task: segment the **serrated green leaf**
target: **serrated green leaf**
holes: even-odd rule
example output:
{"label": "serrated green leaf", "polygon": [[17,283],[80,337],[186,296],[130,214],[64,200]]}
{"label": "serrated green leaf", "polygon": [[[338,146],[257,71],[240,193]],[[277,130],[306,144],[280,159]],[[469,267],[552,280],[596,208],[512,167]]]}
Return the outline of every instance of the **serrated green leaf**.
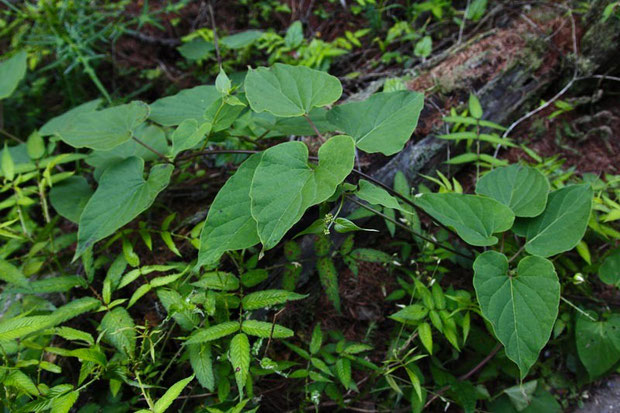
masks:
{"label": "serrated green leaf", "polygon": [[333,103],[339,99],[342,93],[342,87],[338,78],[321,71],[302,66],[294,66],[277,63],[270,68],[262,67],[249,71],[246,77],[244,85],[247,98],[253,111],[260,112],[266,111],[280,117],[296,117],[309,113],[312,108],[325,106]]}
{"label": "serrated green leaf", "polygon": [[468,106],[470,114],[476,119],[481,119],[483,114],[483,111],[480,103],[477,97],[472,93],[470,93],[469,97]]}
{"label": "serrated green leaf", "polygon": [[67,340],[81,340],[91,345],[94,345],[94,340],[91,334],[83,331],[68,327],[59,327],[54,329],[54,333],[59,336]]}
{"label": "serrated green leaf", "polygon": [[491,234],[505,231],[511,228],[514,221],[514,214],[510,208],[490,198],[475,195],[451,193],[429,193],[414,197],[415,204],[443,224],[454,228],[459,236],[470,245],[481,246],[489,246],[497,243],[498,239]]}
{"label": "serrated green leaf", "polygon": [[316,354],[319,352],[322,345],[323,337],[322,329],[320,324],[316,324],[313,330],[313,331],[309,347],[309,350],[312,355]]}
{"label": "serrated green leaf", "polygon": [[334,264],[331,258],[327,256],[318,258],[317,266],[320,282],[328,298],[336,310],[340,311],[340,300],[339,291],[338,274]]}
{"label": "serrated green leaf", "polygon": [[169,164],[162,164],[153,166],[147,180],[143,179],[144,160],[136,157],[131,157],[105,170],[100,181],[99,186],[86,205],[80,217],[78,235],[78,246],[75,253],[74,260],[83,254],[85,250],[96,242],[112,234],[151,206],[157,195],[168,185],[174,166]]}
{"label": "serrated green leaf", "polygon": [[431,328],[428,323],[424,322],[418,326],[418,333],[420,340],[425,348],[430,353],[428,354],[433,354],[433,341]]}
{"label": "serrated green leaf", "polygon": [[497,168],[486,174],[478,180],[476,187],[476,193],[490,197],[511,208],[517,217],[534,217],[542,213],[545,208],[550,187],[547,179],[542,173],[531,167],[514,164],[509,166]]}
{"label": "serrated green leaf", "polygon": [[20,51],[10,58],[0,62],[0,100],[4,99],[12,95],[19,83],[25,77],[27,66],[27,54],[24,50]]}
{"label": "serrated green leaf", "polygon": [[172,385],[157,402],[153,405],[153,413],[162,413],[166,411],[170,406],[178,397],[182,392],[187,385],[194,379],[194,375],[189,377],[181,380]]}
{"label": "serrated green leaf", "polygon": [[347,390],[351,387],[351,363],[349,359],[345,358],[339,358],[336,362],[334,369],[336,373],[336,375],[343,385]]}
{"label": "serrated green leaf", "polygon": [[242,300],[242,304],[245,310],[249,310],[249,311],[284,303],[288,301],[300,300],[308,296],[284,290],[264,290],[247,294]]}
{"label": "serrated green leaf", "polygon": [[221,271],[215,271],[211,272],[208,272],[202,275],[201,279],[198,281],[191,284],[200,288],[220,290],[227,291],[233,291],[239,289],[239,279],[233,274]]}
{"label": "serrated green leaf", "polygon": [[244,333],[240,333],[231,339],[229,354],[229,359],[233,367],[235,378],[240,396],[243,399],[243,390],[248,377],[250,362],[250,347],[248,338]]}
{"label": "serrated green leaf", "polygon": [[132,358],[135,352],[136,340],[136,335],[135,326],[132,318],[124,308],[120,307],[116,307],[104,316],[98,329],[104,333],[104,340],[116,348],[121,353]]}
{"label": "serrated green leaf", "polygon": [[71,409],[77,400],[79,396],[79,391],[71,391],[53,399],[51,403],[50,413],[68,413]]}
{"label": "serrated green leaf", "polygon": [[211,391],[215,391],[215,379],[213,371],[211,352],[211,345],[208,343],[204,343],[200,344],[191,344],[187,346],[189,355],[190,362],[197,379],[201,385]]}
{"label": "serrated green leaf", "polygon": [[420,304],[413,304],[405,307],[390,316],[390,318],[403,323],[412,322],[416,322],[425,318],[428,313],[428,309]]}
{"label": "serrated green leaf", "polygon": [[0,259],[0,280],[8,283],[27,288],[29,287],[28,280],[20,270],[13,265],[7,261]]}
{"label": "serrated green leaf", "polygon": [[157,296],[166,310],[184,330],[193,330],[198,325],[199,321],[198,315],[191,311],[191,304],[186,301],[177,291],[165,288],[157,288]]}
{"label": "serrated green leaf", "polygon": [[295,333],[291,330],[278,324],[272,324],[272,323],[254,320],[245,320],[242,325],[241,328],[244,333],[255,336],[265,338],[272,338],[279,339],[292,337]]}
{"label": "serrated green leaf", "polygon": [[592,206],[592,189],[589,184],[567,186],[550,193],[548,199],[547,205],[543,213],[534,218],[518,220],[515,226],[519,234],[523,234],[526,238],[525,250],[532,255],[547,257],[572,249],[579,243],[586,230]]}
{"label": "serrated green leaf", "polygon": [[545,258],[530,255],[519,262],[516,275],[508,272],[508,260],[504,255],[494,251],[487,251],[477,257],[474,263],[474,285],[483,315],[489,320],[497,337],[505,347],[507,356],[519,366],[522,379],[526,376],[530,368],[535,362],[540,351],[548,341],[557,316],[560,296],[560,285],[553,264]]}
{"label": "serrated green leaf", "polygon": [[204,328],[194,331],[185,343],[188,344],[195,344],[213,341],[239,331],[240,327],[239,322],[235,321],[228,321],[209,327]]}
{"label": "serrated green leaf", "polygon": [[396,91],[398,92],[378,93],[370,96],[367,100],[360,102],[346,103],[335,107],[328,112],[328,120],[340,130],[354,138],[357,147],[364,152],[371,153],[379,152],[389,156],[401,151],[417,126],[419,115],[423,107],[423,94],[409,91]]}

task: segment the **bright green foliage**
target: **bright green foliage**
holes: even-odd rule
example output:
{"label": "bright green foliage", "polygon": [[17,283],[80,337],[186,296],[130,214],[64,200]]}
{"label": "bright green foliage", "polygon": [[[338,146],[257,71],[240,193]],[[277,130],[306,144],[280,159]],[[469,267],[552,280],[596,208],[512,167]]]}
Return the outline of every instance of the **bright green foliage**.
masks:
{"label": "bright green foliage", "polygon": [[64,128],[57,132],[61,139],[75,148],[85,147],[98,150],[109,150],[132,138],[134,129],[145,121],[149,113],[149,106],[139,100],[130,103],[98,111],[80,113],[68,120]]}
{"label": "bright green foliage", "polygon": [[201,277],[199,281],[193,283],[192,285],[202,288],[206,288],[211,289],[228,291],[235,290],[239,288],[239,279],[235,275],[228,273],[220,271],[214,271],[206,273]]}
{"label": "bright green foliage", "polygon": [[579,242],[585,233],[592,206],[592,189],[587,183],[578,185],[572,185],[550,192],[546,208],[543,213],[534,218],[520,220],[516,226],[515,232],[526,237],[526,243],[525,250],[530,254],[548,257],[574,248]]}
{"label": "bright green foliage", "polygon": [[10,97],[20,82],[26,74],[27,54],[25,51],[21,51],[10,58],[0,62],[0,100]]}
{"label": "bright green foliage", "polygon": [[601,280],[605,283],[610,285],[614,285],[620,288],[620,249],[615,249],[605,258],[603,262],[599,268],[598,275]]}
{"label": "bright green foliage", "polygon": [[94,192],[84,177],[80,176],[72,176],[53,187],[50,191],[50,202],[59,215],[75,223],[78,223],[83,210]]}
{"label": "bright green foliage", "polygon": [[156,403],[153,407],[153,413],[164,413],[169,407],[179,396],[183,390],[194,378],[193,375],[185,379],[179,381],[172,385]]}
{"label": "bright green foliage", "polygon": [[508,357],[518,365],[523,379],[535,361],[540,351],[549,339],[558,311],[560,292],[560,285],[552,263],[544,258],[533,256],[524,258],[519,262],[516,275],[509,271],[509,264],[505,255],[494,251],[487,251],[479,256],[474,263],[474,285],[483,315],[490,321],[497,337],[504,346]]}
{"label": "bright green foliage", "polygon": [[191,365],[197,379],[201,385],[211,391],[215,390],[215,379],[213,371],[212,359],[211,344],[207,343],[203,343],[201,344],[192,344],[187,346]]}
{"label": "bright green foliage", "polygon": [[125,309],[121,307],[117,307],[107,313],[102,320],[99,328],[104,334],[104,339],[113,346],[121,353],[132,358],[135,352],[136,342],[136,333],[133,319]]}
{"label": "bright green foliage", "polygon": [[292,330],[277,324],[254,320],[245,320],[240,329],[245,333],[254,336],[265,338],[272,338],[279,339],[292,337],[295,334]]}
{"label": "bright green foliage", "polygon": [[276,64],[270,68],[262,67],[248,71],[245,82],[245,91],[252,110],[259,113],[265,111],[280,117],[294,117],[308,114],[312,108],[325,106],[333,103],[339,99],[342,93],[342,87],[338,79],[324,72],[301,66],[295,66]]}
{"label": "bright green foliage", "polygon": [[156,197],[168,184],[173,168],[170,164],[153,166],[147,180],[143,179],[144,162],[141,158],[131,157],[109,168],[102,176],[97,189],[86,205],[80,217],[78,236],[78,247],[75,254],[76,258],[83,254],[85,250],[96,242],[108,236],[121,227],[129,222],[152,205]]}
{"label": "bright green foliage", "polygon": [[338,129],[354,138],[359,149],[365,152],[372,153],[379,152],[389,156],[401,151],[417,125],[419,115],[423,107],[423,95],[417,92],[403,91],[386,93],[378,93],[373,95],[365,101],[348,103],[337,106],[328,112],[328,120],[335,125]]}
{"label": "bright green foliage", "polygon": [[224,252],[251,247],[260,241],[256,229],[256,223],[252,217],[250,208],[251,204],[250,191],[253,177],[262,155],[261,153],[250,156],[220,190],[211,205],[202,231],[198,261],[199,265],[211,266],[216,263]]}
{"label": "bright green foliage", "polygon": [[279,304],[282,304],[288,301],[300,300],[308,296],[283,290],[263,290],[247,294],[242,300],[242,305],[245,310],[254,310]]}
{"label": "bright green foliage", "polygon": [[204,139],[211,129],[212,126],[210,122],[199,123],[196,119],[185,119],[172,134],[172,141],[173,145],[172,150],[172,156],[175,156],[185,150],[193,148]]}
{"label": "bright green foliage", "polygon": [[265,151],[255,172],[250,191],[252,216],[256,222],[258,235],[265,249],[273,248],[290,228],[296,223],[310,206],[323,202],[332,195],[336,188],[352,170],[354,158],[353,140],[347,136],[336,136],[327,141],[319,150],[319,165],[313,169],[307,163],[308,153],[307,146],[300,142],[292,142],[280,144]]}
{"label": "bright green foliage", "polygon": [[477,246],[489,246],[497,243],[498,239],[491,234],[506,231],[512,227],[514,219],[514,214],[508,207],[490,198],[473,195],[449,193],[441,194],[424,194],[414,198],[414,202],[426,212],[443,224],[455,229],[458,235],[469,244]]}
{"label": "bright green foliage", "polygon": [[514,164],[509,166],[497,168],[486,174],[477,181],[476,188],[476,193],[488,196],[511,208],[517,217],[535,217],[544,211],[546,205],[549,189],[549,184],[547,178],[539,171],[531,167]]}
{"label": "bright green foliage", "polygon": [[229,359],[232,365],[239,393],[243,398],[243,390],[248,377],[250,362],[250,347],[248,338],[244,333],[240,333],[233,337],[230,343],[229,355]]}
{"label": "bright green foliage", "polygon": [[194,332],[189,338],[186,342],[187,345],[192,344],[203,343],[213,341],[239,331],[240,327],[240,322],[232,321],[222,323],[209,327],[196,330]]}
{"label": "bright green foliage", "polygon": [[28,280],[21,271],[9,262],[2,259],[0,259],[0,280],[1,280],[7,283],[17,285],[17,286],[28,287]]}
{"label": "bright green foliage", "polygon": [[592,321],[585,316],[581,315],[577,318],[575,334],[578,354],[580,359],[586,368],[591,378],[596,379],[605,373],[620,360],[620,315],[614,313],[606,320]]}
{"label": "bright green foliage", "polygon": [[391,315],[390,318],[403,323],[412,322],[416,322],[424,318],[428,313],[427,307],[417,304],[413,304],[406,307]]}
{"label": "bright green foliage", "polygon": [[59,135],[62,131],[67,130],[75,123],[75,120],[79,115],[93,112],[101,105],[102,101],[101,99],[96,99],[82,104],[50,120],[42,126],[39,132],[42,136]]}
{"label": "bright green foliage", "polygon": [[364,200],[373,205],[381,205],[387,208],[397,209],[408,213],[407,209],[401,207],[396,198],[388,193],[387,191],[363,179],[359,180],[359,190],[355,193],[360,199]]}
{"label": "bright green foliage", "polygon": [[186,120],[195,120],[200,126],[206,121],[211,122],[214,131],[226,129],[236,118],[243,109],[243,106],[233,106],[223,103],[221,95],[217,90],[215,86],[210,85],[208,86],[200,86],[184,90],[175,95],[162,98],[154,102],[150,106],[151,110],[149,119],[164,126],[174,126],[179,125]]}

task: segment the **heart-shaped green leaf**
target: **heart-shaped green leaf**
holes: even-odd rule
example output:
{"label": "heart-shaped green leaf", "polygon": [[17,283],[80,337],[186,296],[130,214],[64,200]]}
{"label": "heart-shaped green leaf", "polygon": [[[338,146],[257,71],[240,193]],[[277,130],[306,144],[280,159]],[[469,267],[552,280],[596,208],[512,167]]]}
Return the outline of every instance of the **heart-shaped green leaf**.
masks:
{"label": "heart-shaped green leaf", "polygon": [[620,288],[620,248],[617,248],[609,253],[600,266],[598,271],[598,275],[601,281],[609,285],[614,285]]}
{"label": "heart-shaped green leaf", "polygon": [[504,254],[494,251],[487,251],[477,257],[474,263],[474,286],[483,315],[492,324],[495,334],[505,347],[507,356],[519,366],[522,378],[526,376],[530,368],[535,362],[540,351],[548,341],[557,316],[560,296],[560,285],[552,263],[543,257],[529,256],[519,262],[516,275],[508,272],[508,261]]}
{"label": "heart-shaped green leaf", "polygon": [[342,87],[338,78],[321,71],[302,66],[294,66],[278,63],[269,68],[263,67],[248,71],[244,84],[246,95],[252,109],[256,112],[266,111],[280,117],[296,117],[309,113],[312,108],[325,106],[333,103],[341,97]]}
{"label": "heart-shaped green leaf", "polygon": [[180,125],[184,120],[191,119],[197,121],[201,125],[206,121],[210,122],[213,126],[214,132],[228,128],[239,115],[244,108],[241,106],[222,104],[222,96],[212,84],[207,86],[200,86],[184,90],[175,95],[166,97],[159,99],[151,104],[151,112],[149,118],[153,121],[165,126],[173,126]]}
{"label": "heart-shaped green leaf", "polygon": [[253,178],[250,192],[252,216],[256,222],[259,237],[266,250],[274,247],[291,227],[299,220],[308,207],[326,201],[334,192],[336,188],[352,170],[354,161],[354,141],[350,136],[342,135],[330,138],[318,151],[319,163],[314,169],[308,165],[308,150],[306,145],[301,142],[287,142],[268,149],[264,152]]}
{"label": "heart-shaped green leaf", "polygon": [[210,267],[214,265],[226,251],[248,248],[260,242],[256,227],[256,223],[252,217],[250,207],[251,203],[250,194],[250,189],[256,168],[260,161],[262,153],[258,153],[249,157],[219,191],[211,205],[202,231],[197,265]]}
{"label": "heart-shaped green leaf", "polygon": [[585,233],[592,206],[592,188],[587,184],[566,186],[549,194],[547,205],[543,213],[534,218],[520,219],[515,225],[515,232],[526,237],[525,251],[533,255],[548,257],[572,249],[577,245]]}
{"label": "heart-shaped green leaf", "polygon": [[149,112],[149,106],[139,100],[130,103],[98,111],[83,112],[65,119],[67,121],[62,130],[56,132],[65,143],[77,148],[86,147],[97,150],[109,150],[131,139],[134,129],[146,120]]}
{"label": "heart-shaped green leaf", "polygon": [[578,355],[592,379],[598,378],[605,373],[620,360],[620,315],[614,313],[608,320],[602,321],[593,321],[582,315],[577,318],[575,334]]}
{"label": "heart-shaped green leaf", "polygon": [[423,94],[409,91],[398,91],[386,93],[376,93],[366,100],[361,102],[346,103],[335,107],[328,112],[328,120],[338,129],[354,138],[357,146],[360,150],[370,153],[380,152],[386,155],[392,155],[402,150],[417,125],[419,116],[424,104]]}
{"label": "heart-shaped green leaf", "polygon": [[550,187],[547,179],[542,173],[535,169],[528,166],[514,164],[509,166],[497,168],[488,173],[478,180],[476,187],[476,193],[490,197],[511,208],[517,217],[534,217],[542,213],[545,208]]}
{"label": "heart-shaped green leaf", "polygon": [[430,193],[417,196],[414,199],[415,204],[443,224],[454,228],[459,236],[470,245],[481,246],[489,246],[497,243],[498,239],[492,234],[510,229],[514,220],[514,214],[510,208],[490,198],[475,195],[451,193]]}
{"label": "heart-shaped green leaf", "polygon": [[52,187],[49,194],[50,202],[59,215],[77,224],[81,214],[86,205],[93,193],[92,189],[85,178],[81,176],[72,176],[67,179],[57,184]]}
{"label": "heart-shaped green leaf", "polygon": [[67,129],[74,122],[74,118],[79,115],[85,113],[94,112],[101,105],[102,101],[101,99],[96,99],[80,105],[58,116],[51,119],[40,128],[39,132],[42,136],[46,136],[58,134],[63,130]]}
{"label": "heart-shaped green leaf", "polygon": [[78,257],[90,246],[113,233],[151,206],[156,197],[168,184],[174,167],[170,164],[156,165],[151,169],[148,179],[145,181],[143,177],[144,167],[144,162],[141,158],[131,157],[110,167],[102,175],[99,186],[84,208],[79,220],[78,243],[74,259]]}
{"label": "heart-shaped green leaf", "polygon": [[4,61],[0,62],[0,100],[9,97],[14,91],[21,80],[25,76],[27,67],[27,53],[24,51],[20,51],[12,57]]}

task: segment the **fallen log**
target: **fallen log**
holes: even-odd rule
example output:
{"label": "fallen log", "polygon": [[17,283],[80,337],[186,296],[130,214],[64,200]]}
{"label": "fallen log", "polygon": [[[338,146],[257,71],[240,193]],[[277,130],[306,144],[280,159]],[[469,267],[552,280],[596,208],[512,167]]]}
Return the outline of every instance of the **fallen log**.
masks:
{"label": "fallen log", "polygon": [[[518,7],[506,6],[513,17],[511,21],[502,28],[490,30],[474,37],[465,43],[455,45],[439,55],[413,69],[402,72],[402,76],[411,76],[412,80],[406,84],[409,89],[422,92],[430,90],[417,132],[405,149],[375,170],[365,172],[385,185],[392,186],[396,172],[403,172],[412,187],[421,182],[421,174],[433,174],[436,169],[446,171],[447,167],[444,163],[455,150],[449,141],[436,138],[441,132],[443,112],[437,107],[459,106],[471,91],[477,95],[484,110],[484,119],[503,125],[518,118],[538,103],[542,95],[558,85],[572,85],[575,81],[592,75],[604,68],[607,75],[619,70],[620,61],[615,58],[620,47],[620,21],[601,23],[601,14],[608,0],[597,0],[580,26],[561,4],[543,4],[524,14],[524,4]],[[297,286],[302,287],[307,284],[315,270],[313,245],[314,236],[305,236],[300,240],[302,269]],[[364,90],[348,99],[361,100],[380,89],[384,81],[375,81]],[[266,282],[271,287],[279,286],[282,272],[274,271]],[[334,232],[331,237],[336,249],[346,237]],[[353,210],[356,206],[349,202],[343,208],[341,216]]]}

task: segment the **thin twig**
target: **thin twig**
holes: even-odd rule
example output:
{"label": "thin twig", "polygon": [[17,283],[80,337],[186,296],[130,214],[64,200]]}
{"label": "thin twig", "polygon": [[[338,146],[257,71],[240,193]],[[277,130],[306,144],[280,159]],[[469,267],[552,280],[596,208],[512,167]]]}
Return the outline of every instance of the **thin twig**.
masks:
{"label": "thin twig", "polygon": [[214,39],[214,45],[215,49],[219,68],[220,67],[222,66],[222,61],[220,53],[218,35],[217,36],[217,31],[212,3],[213,2],[209,1],[208,6],[209,11],[211,19],[213,35]]}
{"label": "thin twig", "polygon": [[172,163],[165,155],[153,148],[149,145],[145,143],[138,138],[132,135],[132,139],[147,149],[155,154],[164,161],[168,163]]}
{"label": "thin twig", "polygon": [[304,117],[309,123],[319,138],[322,139],[322,136],[318,129],[308,114],[303,114]]}

